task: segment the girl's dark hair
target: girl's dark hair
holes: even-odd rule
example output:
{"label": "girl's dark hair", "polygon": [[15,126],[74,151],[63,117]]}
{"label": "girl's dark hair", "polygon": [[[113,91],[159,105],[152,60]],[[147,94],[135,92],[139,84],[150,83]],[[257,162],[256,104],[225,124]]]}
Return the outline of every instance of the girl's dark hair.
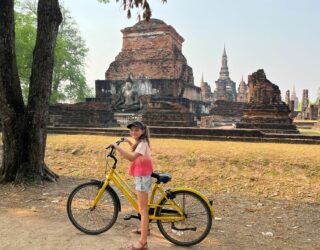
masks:
{"label": "girl's dark hair", "polygon": [[144,130],[144,132],[140,137],[136,143],[132,146],[132,151],[136,151],[135,150],[140,142],[144,140],[147,142],[149,147],[151,148],[150,143],[150,134],[149,129],[146,125],[143,130]]}

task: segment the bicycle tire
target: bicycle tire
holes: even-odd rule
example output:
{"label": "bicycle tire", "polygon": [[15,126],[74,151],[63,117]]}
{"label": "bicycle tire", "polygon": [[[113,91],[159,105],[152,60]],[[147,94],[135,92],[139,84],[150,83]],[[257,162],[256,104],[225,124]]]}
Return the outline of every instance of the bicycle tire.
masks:
{"label": "bicycle tire", "polygon": [[[70,194],[68,198],[67,205],[67,210],[68,216],[73,225],[79,230],[87,234],[94,235],[100,234],[110,229],[114,224],[118,216],[119,211],[119,207],[118,200],[115,193],[107,187],[105,191],[94,209],[90,209],[90,204],[94,199],[98,193],[99,189],[101,188],[101,184],[94,182],[88,182],[80,185],[75,188]],[[95,223],[100,225],[95,228],[89,225],[91,225]],[[97,213],[102,210],[107,210],[102,213],[103,214]],[[84,215],[86,215],[85,219],[79,217]],[[87,190],[87,194],[83,192]],[[103,222],[99,222],[99,220]]]}
{"label": "bicycle tire", "polygon": [[[162,235],[169,241],[177,245],[182,246],[190,246],[195,245],[199,243],[206,238],[209,233],[211,229],[212,223],[212,215],[209,207],[206,201],[200,196],[188,190],[179,190],[177,191],[171,191],[174,201],[183,209],[185,214],[187,218],[187,222],[170,222],[162,220],[157,220],[157,225]],[[203,230],[200,230],[200,234],[187,228],[197,228],[196,232],[199,227],[195,227],[195,224],[200,222],[204,224],[203,226]],[[164,213],[168,213],[168,208],[166,208],[162,214],[162,208],[158,208],[156,212],[157,216],[165,216]],[[168,202],[164,197],[159,204],[161,205],[168,204]],[[187,207],[186,201],[188,200],[194,202],[191,207]],[[203,213],[204,220],[202,222],[200,217],[195,215],[200,215],[200,213]],[[187,240],[185,236],[190,236],[191,239]],[[190,210],[193,208],[195,211],[191,212]],[[183,201],[179,200],[182,196]],[[185,226],[184,230],[181,226]]]}

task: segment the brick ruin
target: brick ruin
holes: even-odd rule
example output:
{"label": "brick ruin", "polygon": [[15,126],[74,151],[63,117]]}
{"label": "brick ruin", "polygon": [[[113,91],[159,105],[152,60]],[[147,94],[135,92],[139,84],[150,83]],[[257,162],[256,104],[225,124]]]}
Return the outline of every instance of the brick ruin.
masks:
{"label": "brick ruin", "polygon": [[290,105],[290,90],[287,90],[285,96],[285,102],[289,107]]}
{"label": "brick ruin", "polygon": [[217,126],[234,124],[237,122],[239,122],[242,116],[244,108],[246,107],[246,103],[242,102],[233,102],[221,100],[218,100],[214,102],[213,107],[209,110],[209,115],[205,115],[201,117],[201,127],[206,127],[208,128]]}
{"label": "brick ruin", "polygon": [[50,105],[49,110],[49,117],[48,126],[61,126],[90,127],[112,127],[117,126],[117,122],[114,118],[109,105],[101,103],[92,103],[88,103],[66,104],[60,104]]}
{"label": "brick ruin", "polygon": [[151,98],[147,102],[147,110],[142,117],[142,121],[150,126],[173,127],[194,127],[198,125],[195,119],[194,113],[190,112],[186,105],[182,105],[177,103],[171,102],[171,100],[165,101],[165,99],[158,100],[155,98],[148,97]]}
{"label": "brick ruin", "polygon": [[316,120],[320,119],[319,112],[320,114],[320,103],[318,104],[309,104],[305,112],[306,112],[306,114],[305,119],[308,120]]}
{"label": "brick ruin", "polygon": [[314,124],[314,125],[313,129],[318,130],[320,130],[320,99],[317,105],[315,105],[317,108],[317,116],[318,122]]}
{"label": "brick ruin", "polygon": [[[301,110],[299,111],[292,111],[291,114],[292,118],[293,118],[296,120],[318,120],[319,118],[318,114],[320,107],[320,103],[316,104],[315,102],[314,104],[309,102],[309,97],[308,93],[309,93],[308,89],[303,89]],[[291,111],[294,104],[294,102],[292,99],[291,104]]]}
{"label": "brick ruin", "polygon": [[236,123],[236,128],[244,128],[257,129],[268,132],[283,133],[299,133],[295,125],[292,124],[292,120],[289,116],[290,114],[290,110],[287,104],[281,101],[281,95],[279,87],[268,80],[263,70],[261,69],[248,77],[248,98],[249,102],[243,111],[243,115],[240,122]]}
{"label": "brick ruin", "polygon": [[188,66],[187,61],[182,52],[182,44],[184,40],[176,31],[172,26],[166,24],[162,21],[157,19],[152,19],[149,21],[141,21],[131,27],[126,28],[121,31],[123,35],[123,42],[121,51],[110,65],[105,74],[105,79],[108,81],[120,81],[125,80],[130,72],[137,75],[143,74],[144,75],[151,79],[164,79],[179,80],[193,87],[194,83],[192,68]]}
{"label": "brick ruin", "polygon": [[296,94],[295,90],[295,86],[293,86],[293,89],[291,93],[290,100],[290,101],[294,101],[294,109],[296,110],[298,108],[299,100]]}
{"label": "brick ruin", "polygon": [[203,74],[202,76],[200,84],[201,94],[201,100],[205,102],[209,102],[212,103],[213,101],[213,94],[211,90],[211,88],[208,82],[205,82],[203,78]]}
{"label": "brick ruin", "polygon": [[238,88],[237,101],[238,102],[246,103],[248,100],[248,86],[244,81],[242,76],[242,78]]}
{"label": "brick ruin", "polygon": [[[116,115],[122,115],[127,114],[133,116],[140,114],[144,120],[153,121],[156,119],[163,124],[168,113],[173,107],[178,110],[186,109],[190,114],[183,117],[187,120],[183,124],[194,124],[195,115],[200,116],[203,110],[211,104],[201,100],[201,88],[194,85],[193,72],[182,52],[182,44],[184,40],[176,31],[173,27],[156,18],[149,21],[141,21],[131,27],[126,28],[121,31],[123,35],[123,42],[121,51],[110,65],[105,74],[105,80],[96,80],[96,97],[95,101],[109,103]],[[162,108],[157,110],[157,117],[151,115],[156,106]],[[143,101],[145,96],[149,96],[149,102]],[[180,115],[177,123],[183,118]],[[179,116],[171,116],[172,119]],[[171,124],[168,119],[168,125]]]}
{"label": "brick ruin", "polygon": [[[121,120],[124,126],[129,119],[141,119],[151,126],[173,126],[177,127],[197,126],[196,119],[201,117],[201,126],[210,127],[217,122],[233,124],[237,123],[238,128],[260,128],[265,130],[288,132],[296,131],[288,114],[288,107],[281,100],[279,87],[268,81],[262,69],[250,76],[247,84],[242,80],[236,93],[235,84],[230,78],[228,69],[226,52],[224,48],[219,79],[216,82],[216,88],[213,94],[209,84],[201,80],[200,88],[194,85],[193,72],[182,52],[182,44],[184,40],[173,27],[158,19],[152,19],[148,22],[142,20],[133,26],[121,30],[123,37],[122,49],[106,71],[104,80],[96,80],[95,84],[96,90],[96,97],[87,99],[87,103],[54,105],[50,107],[50,125],[95,126],[100,127],[117,126]],[[311,114],[315,113],[315,109],[312,109]],[[306,111],[310,110],[309,105]]]}

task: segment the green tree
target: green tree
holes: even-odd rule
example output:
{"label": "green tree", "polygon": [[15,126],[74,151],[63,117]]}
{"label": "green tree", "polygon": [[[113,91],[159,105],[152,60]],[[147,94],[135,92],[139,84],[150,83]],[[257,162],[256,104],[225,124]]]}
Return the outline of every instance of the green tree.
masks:
{"label": "green tree", "polygon": [[[92,90],[88,86],[84,75],[85,61],[88,51],[84,41],[79,34],[79,31],[76,24],[72,18],[68,10],[61,6],[63,20],[59,30],[55,52],[55,62],[53,76],[52,89],[50,99],[50,103],[55,103],[68,100],[69,101],[77,102],[84,101],[84,99],[92,94]],[[32,51],[35,43],[36,31],[36,1],[29,1],[18,2],[19,9],[16,13],[16,44],[18,69],[21,81],[23,94],[25,100],[27,99],[31,71],[32,57]]]}
{"label": "green tree", "polygon": [[91,94],[91,90],[86,83],[86,80],[84,75],[85,61],[88,51],[84,41],[79,34],[79,31],[68,10],[62,7],[63,21],[60,27],[55,54],[56,62],[54,70],[51,102],[55,103],[61,100],[71,100],[77,102],[82,101]]}
{"label": "green tree", "polygon": [[17,12],[15,13],[16,23],[15,29],[16,33],[16,45],[17,63],[21,84],[23,95],[26,101],[28,94],[32,63],[32,52],[35,45],[36,35],[36,20],[34,16]]}

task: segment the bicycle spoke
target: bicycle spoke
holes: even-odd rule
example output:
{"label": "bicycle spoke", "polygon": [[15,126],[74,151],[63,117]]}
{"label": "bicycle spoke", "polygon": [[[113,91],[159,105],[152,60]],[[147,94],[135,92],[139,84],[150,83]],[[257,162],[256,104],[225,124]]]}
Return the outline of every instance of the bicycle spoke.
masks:
{"label": "bicycle spoke", "polygon": [[103,193],[100,199],[94,208],[91,209],[93,202],[99,191],[100,187],[99,183],[87,183],[81,185],[73,191],[68,200],[68,215],[73,224],[80,230],[86,233],[93,234],[100,233],[109,229],[114,223],[117,217],[118,211],[117,209],[115,197],[107,190]]}
{"label": "bicycle spoke", "polygon": [[[160,231],[164,236],[168,240],[178,245],[185,246],[190,246],[198,243],[204,239],[209,232],[211,227],[212,219],[210,211],[207,204],[202,198],[191,192],[182,190],[183,191],[176,191],[174,201],[176,205],[180,207],[181,211],[187,216],[185,221],[172,222],[159,220],[157,223]],[[165,205],[169,206],[163,211],[168,211],[172,205],[168,200],[162,200],[161,205],[167,204]],[[162,209],[160,208],[157,213],[161,215]]]}

